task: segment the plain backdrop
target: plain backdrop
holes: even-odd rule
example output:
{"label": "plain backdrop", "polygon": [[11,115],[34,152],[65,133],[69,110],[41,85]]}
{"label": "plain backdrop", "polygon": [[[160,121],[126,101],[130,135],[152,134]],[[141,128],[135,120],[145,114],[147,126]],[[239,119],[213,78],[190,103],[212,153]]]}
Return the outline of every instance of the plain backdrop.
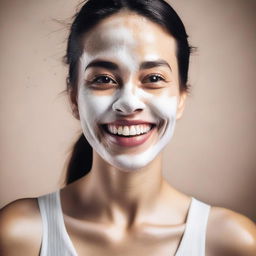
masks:
{"label": "plain backdrop", "polygon": [[[178,122],[174,137],[165,151],[164,174],[170,183],[179,190],[210,204],[229,208],[244,214],[256,221],[256,134],[256,90],[255,79],[256,53],[255,49],[256,41],[255,11],[256,0],[174,0],[170,1],[183,20],[190,38],[190,44],[197,47],[197,52],[192,54],[189,81],[192,87],[183,118]],[[61,62],[65,52],[68,26],[79,2],[78,0],[0,0],[0,7],[0,128],[0,153],[1,157],[0,166],[0,201],[1,207],[17,198],[32,197],[51,192],[62,186],[67,162],[72,145],[81,131],[79,122],[73,118],[67,97],[64,92],[67,67]]]}

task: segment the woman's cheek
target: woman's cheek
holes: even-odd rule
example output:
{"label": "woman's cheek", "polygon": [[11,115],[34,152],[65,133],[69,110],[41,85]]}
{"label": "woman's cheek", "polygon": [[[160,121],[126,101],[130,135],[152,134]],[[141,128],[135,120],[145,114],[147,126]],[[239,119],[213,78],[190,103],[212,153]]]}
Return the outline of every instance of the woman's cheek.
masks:
{"label": "woman's cheek", "polygon": [[159,118],[167,121],[176,118],[177,104],[177,96],[155,96],[150,103],[150,107],[151,107],[153,113]]}
{"label": "woman's cheek", "polygon": [[106,107],[106,105],[108,102],[108,96],[97,96],[93,94],[89,88],[84,88],[81,86],[78,93],[78,103],[80,110],[85,114],[90,116],[93,115],[99,116],[98,115],[103,112]]}

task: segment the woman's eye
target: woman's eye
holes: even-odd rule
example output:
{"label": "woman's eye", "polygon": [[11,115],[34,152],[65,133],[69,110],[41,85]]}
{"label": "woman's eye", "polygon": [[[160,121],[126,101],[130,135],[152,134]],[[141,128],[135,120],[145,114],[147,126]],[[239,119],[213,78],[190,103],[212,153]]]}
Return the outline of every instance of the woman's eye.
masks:
{"label": "woman's eye", "polygon": [[151,76],[147,76],[143,81],[143,83],[156,83],[160,81],[165,81],[165,80],[162,76],[158,75],[149,75]]}
{"label": "woman's eye", "polygon": [[109,77],[104,75],[100,76],[99,76],[94,79],[93,79],[92,83],[101,84],[117,84],[116,81]]}
{"label": "woman's eye", "polygon": [[114,80],[114,79],[107,75],[100,75],[96,76],[90,80],[85,80],[88,86],[93,89],[98,90],[104,90],[111,89],[117,86],[117,81]]}

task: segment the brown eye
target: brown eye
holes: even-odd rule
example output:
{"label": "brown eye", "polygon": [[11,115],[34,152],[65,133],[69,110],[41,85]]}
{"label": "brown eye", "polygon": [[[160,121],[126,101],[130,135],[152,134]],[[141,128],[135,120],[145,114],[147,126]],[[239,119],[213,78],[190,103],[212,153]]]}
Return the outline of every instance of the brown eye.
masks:
{"label": "brown eye", "polygon": [[162,76],[155,74],[153,75],[148,76],[142,81],[145,83],[156,83],[160,81],[165,81],[165,80]]}
{"label": "brown eye", "polygon": [[103,75],[96,77],[92,82],[92,83],[101,84],[117,84],[116,81],[109,77],[104,75]]}

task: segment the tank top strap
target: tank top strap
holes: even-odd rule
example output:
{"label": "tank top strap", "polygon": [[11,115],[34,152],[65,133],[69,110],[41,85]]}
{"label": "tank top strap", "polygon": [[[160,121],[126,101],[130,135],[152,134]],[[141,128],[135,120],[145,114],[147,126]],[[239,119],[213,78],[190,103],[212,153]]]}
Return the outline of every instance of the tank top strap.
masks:
{"label": "tank top strap", "polygon": [[[39,207],[42,219],[43,231],[40,256],[77,256],[77,254],[70,238],[67,232],[64,221],[60,198],[60,190],[37,198],[38,200]],[[205,256],[205,246],[207,222],[210,209],[210,206],[193,198],[192,199],[186,222],[186,227],[179,247],[175,255],[176,256]]]}
{"label": "tank top strap", "polygon": [[38,202],[41,215],[42,219],[43,230],[42,241],[41,245],[40,256],[77,256],[71,241],[66,230],[62,211],[60,199],[59,190],[49,194],[38,197]]}
{"label": "tank top strap", "polygon": [[206,234],[208,218],[210,210],[210,206],[192,197],[190,208],[188,214],[186,223],[186,227],[179,247],[175,256],[205,256],[205,248]]}

